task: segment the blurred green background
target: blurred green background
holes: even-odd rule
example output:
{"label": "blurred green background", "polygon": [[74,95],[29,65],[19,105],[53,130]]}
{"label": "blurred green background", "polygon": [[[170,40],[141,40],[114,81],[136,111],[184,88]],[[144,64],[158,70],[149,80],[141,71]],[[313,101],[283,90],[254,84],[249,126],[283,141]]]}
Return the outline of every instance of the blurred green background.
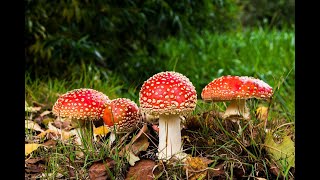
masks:
{"label": "blurred green background", "polygon": [[203,87],[215,78],[225,75],[232,75],[251,76],[262,79],[272,86],[275,90],[274,107],[290,121],[294,120],[295,84],[295,4],[294,0],[216,0],[186,1],[144,0],[130,1],[98,0],[94,1],[86,0],[37,1],[25,0],[25,65],[26,101],[31,104],[35,102],[45,104],[49,110],[60,94],[72,89],[85,87],[99,90],[105,93],[111,98],[123,97],[130,98],[138,103],[139,91],[143,82],[156,73],[168,70],[175,70],[187,76],[197,89],[199,99]]}

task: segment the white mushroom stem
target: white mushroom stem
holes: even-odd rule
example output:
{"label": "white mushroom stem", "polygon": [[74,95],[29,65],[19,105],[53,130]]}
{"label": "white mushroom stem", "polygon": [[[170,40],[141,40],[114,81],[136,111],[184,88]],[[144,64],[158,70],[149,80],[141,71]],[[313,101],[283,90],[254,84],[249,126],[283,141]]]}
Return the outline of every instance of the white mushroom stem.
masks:
{"label": "white mushroom stem", "polygon": [[235,115],[236,116],[241,116],[245,119],[250,119],[250,114],[249,110],[246,105],[246,99],[235,99],[237,100],[232,100],[226,110],[223,116],[224,119],[231,116]]}
{"label": "white mushroom stem", "polygon": [[164,160],[164,161],[168,160],[174,155],[178,154],[182,149],[181,135],[180,128],[180,119],[179,115],[160,115],[159,120],[159,134],[158,159],[160,160]]}
{"label": "white mushroom stem", "polygon": [[109,141],[109,145],[111,148],[112,143],[115,141],[116,137],[115,133],[112,131],[110,132]]}

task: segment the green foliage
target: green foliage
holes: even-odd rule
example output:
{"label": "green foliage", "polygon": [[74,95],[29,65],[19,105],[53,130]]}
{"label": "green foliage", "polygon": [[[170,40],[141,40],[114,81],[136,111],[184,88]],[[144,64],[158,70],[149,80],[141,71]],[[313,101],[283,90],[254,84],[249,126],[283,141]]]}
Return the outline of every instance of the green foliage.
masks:
{"label": "green foliage", "polygon": [[274,27],[279,28],[288,27],[292,28],[294,24],[295,20],[295,0],[243,0],[239,2],[243,9],[241,17],[241,21],[244,26],[251,26]]}
{"label": "green foliage", "polygon": [[235,0],[213,1],[206,0],[194,2],[195,1],[185,1],[170,3],[164,0],[130,1],[131,0],[119,1],[80,1],[76,0],[54,1],[37,1],[25,0],[25,27],[26,69],[31,72],[34,77],[46,75],[62,78],[66,77],[81,63],[93,63],[106,69],[115,70],[138,52],[142,50],[147,52],[151,57],[154,53],[155,47],[157,40],[173,35],[187,35],[207,29],[214,31],[221,31],[230,29],[235,27],[238,8]]}
{"label": "green foliage", "polygon": [[[158,52],[158,56],[150,57],[143,53],[136,57],[130,59],[125,70],[127,83],[139,82],[137,87],[140,87],[145,80],[157,72],[168,70],[174,70],[180,72],[189,78],[196,88],[199,99],[203,87],[215,78],[225,75],[229,75],[252,76],[261,79],[274,87],[275,93],[275,105],[279,108],[283,108],[283,112],[285,112],[288,119],[293,119],[294,113],[294,106],[295,66],[295,35],[293,31],[289,30],[262,30],[257,29],[243,32],[215,34],[207,32],[195,36],[190,40],[183,38],[170,38],[159,43],[157,47]],[[285,97],[293,97],[291,98],[283,98]]]}

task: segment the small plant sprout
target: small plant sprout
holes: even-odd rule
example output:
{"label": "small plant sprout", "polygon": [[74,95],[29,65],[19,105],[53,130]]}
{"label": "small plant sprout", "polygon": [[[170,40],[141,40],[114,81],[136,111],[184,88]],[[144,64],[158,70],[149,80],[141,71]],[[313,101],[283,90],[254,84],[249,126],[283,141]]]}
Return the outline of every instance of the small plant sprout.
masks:
{"label": "small plant sprout", "polygon": [[213,81],[206,85],[202,91],[201,96],[204,101],[212,101],[216,102],[221,101],[231,101],[224,114],[223,117],[225,119],[232,116],[240,116],[247,120],[250,119],[250,112],[246,104],[246,100],[250,98],[254,98],[268,100],[272,97],[273,93],[273,88],[263,81],[252,77],[244,76],[233,76],[229,75],[227,76],[223,76],[213,80]]}
{"label": "small plant sprout", "polygon": [[115,140],[115,135],[118,134],[128,133],[132,131],[137,128],[137,125],[141,119],[141,114],[139,113],[139,109],[136,103],[126,98],[119,98],[111,100],[111,101],[106,107],[103,113],[103,119],[104,123],[108,128],[110,131],[109,145],[111,146],[111,145]]}
{"label": "small plant sprout", "polygon": [[180,115],[186,115],[193,111],[196,106],[197,96],[195,88],[187,77],[177,72],[169,71],[158,73],[149,78],[142,86],[139,95],[140,109],[142,113],[150,114],[155,116],[159,116],[159,136],[158,159],[164,161],[169,160],[173,155],[178,159],[183,159],[181,138],[180,119]]}

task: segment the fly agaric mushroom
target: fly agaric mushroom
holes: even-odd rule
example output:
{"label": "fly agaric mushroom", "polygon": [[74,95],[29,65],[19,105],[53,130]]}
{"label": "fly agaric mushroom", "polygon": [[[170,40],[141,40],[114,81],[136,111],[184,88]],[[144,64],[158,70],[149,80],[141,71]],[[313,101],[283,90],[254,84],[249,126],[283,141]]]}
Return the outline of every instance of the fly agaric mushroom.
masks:
{"label": "fly agaric mushroom", "polygon": [[110,101],[108,97],[101,92],[91,89],[83,88],[79,88],[81,89],[76,89],[69,91],[58,98],[54,105],[52,109],[53,114],[59,117],[65,118],[69,118],[71,120],[97,120],[102,117],[102,115],[107,103]]}
{"label": "fly agaric mushroom", "polygon": [[219,78],[215,79],[204,87],[201,94],[202,99],[206,101],[231,101],[230,105],[227,108],[223,116],[224,119],[233,115],[237,116],[241,115],[245,119],[250,119],[250,114],[249,110],[246,105],[246,99],[252,98],[263,99],[271,99],[273,92],[272,87],[263,81],[252,77],[244,76],[233,76],[229,75],[227,76],[223,76]]}
{"label": "fly agaric mushroom", "polygon": [[107,104],[105,109],[103,113],[103,119],[104,123],[109,129],[111,133],[110,136],[110,143],[109,141],[110,147],[115,138],[115,134],[124,133],[130,132],[131,131],[135,129],[137,125],[141,118],[137,104],[129,99],[125,98],[116,98],[118,99],[114,99],[108,104]]}
{"label": "fly agaric mushroom", "polygon": [[170,159],[174,154],[179,159],[179,154],[182,149],[180,125],[180,116],[188,114],[194,110],[196,106],[197,96],[195,88],[187,77],[177,72],[169,71],[161,72],[154,75],[144,82],[139,93],[140,109],[142,113],[150,114],[155,116],[159,116],[159,134],[158,159],[166,161]]}
{"label": "fly agaric mushroom", "polygon": [[[91,126],[91,121],[102,119],[103,112],[110,100],[106,95],[100,92],[93,89],[81,88],[80,89],[76,89],[69,91],[58,98],[54,105],[52,109],[53,114],[60,118],[63,121],[67,120],[74,121],[78,122],[83,125],[83,124]],[[90,122],[88,125],[87,121]]]}

